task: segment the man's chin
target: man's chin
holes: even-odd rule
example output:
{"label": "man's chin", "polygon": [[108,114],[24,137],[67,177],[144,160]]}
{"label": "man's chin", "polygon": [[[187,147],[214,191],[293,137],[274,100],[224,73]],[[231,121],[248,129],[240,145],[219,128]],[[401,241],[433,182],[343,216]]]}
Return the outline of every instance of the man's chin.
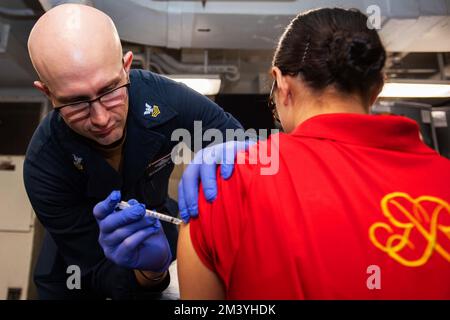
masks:
{"label": "man's chin", "polygon": [[112,145],[119,141],[122,138],[123,134],[123,129],[121,133],[119,129],[115,129],[105,137],[93,136],[91,139],[95,141],[98,144],[104,147],[107,147]]}

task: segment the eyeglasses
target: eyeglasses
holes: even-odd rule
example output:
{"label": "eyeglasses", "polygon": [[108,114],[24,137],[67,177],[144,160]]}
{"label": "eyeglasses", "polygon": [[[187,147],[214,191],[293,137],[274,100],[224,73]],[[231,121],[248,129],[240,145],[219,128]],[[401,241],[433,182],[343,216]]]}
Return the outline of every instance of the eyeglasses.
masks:
{"label": "eyeglasses", "polygon": [[129,79],[127,77],[127,82],[100,95],[93,99],[89,100],[70,103],[55,107],[53,109],[58,111],[64,108],[70,109],[74,114],[89,113],[91,105],[98,100],[105,108],[112,108],[120,104],[124,101],[127,94],[127,90],[130,85]]}
{"label": "eyeglasses", "polygon": [[276,108],[276,104],[274,100],[274,91],[276,87],[276,80],[274,80],[272,84],[269,97],[268,106],[271,111],[275,122],[276,122],[280,123],[280,119]]}

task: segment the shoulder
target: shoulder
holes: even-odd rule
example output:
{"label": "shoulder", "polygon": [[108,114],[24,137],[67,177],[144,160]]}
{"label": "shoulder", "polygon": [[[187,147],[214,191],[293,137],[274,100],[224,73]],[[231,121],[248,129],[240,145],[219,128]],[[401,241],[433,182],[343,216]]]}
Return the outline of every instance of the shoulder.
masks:
{"label": "shoulder", "polygon": [[34,133],[31,139],[26,152],[23,173],[26,185],[30,180],[32,176],[42,184],[50,184],[50,177],[57,179],[61,179],[68,174],[67,166],[69,159],[65,148],[62,142],[68,137],[65,134],[65,124],[63,119],[56,114],[53,110],[43,119]]}
{"label": "shoulder", "polygon": [[178,111],[168,98],[168,86],[175,86],[178,84],[169,79],[157,74],[143,70],[133,69],[130,73],[129,105],[130,113],[141,125],[147,128],[159,126],[178,116]]}
{"label": "shoulder", "polygon": [[144,88],[150,90],[155,93],[160,92],[162,93],[170,89],[181,90],[183,89],[183,85],[165,76],[154,73],[149,71],[138,69],[134,69],[130,71],[131,90],[138,90]]}
{"label": "shoulder", "polygon": [[49,144],[55,144],[53,139],[54,135],[54,122],[57,121],[56,117],[56,113],[53,111],[48,114],[45,117],[40,123],[34,133],[31,139],[26,152],[26,161],[35,161],[43,152]]}
{"label": "shoulder", "polygon": [[130,73],[130,80],[131,84],[130,89],[130,97],[135,101],[149,100],[149,99],[161,104],[168,104],[178,112],[188,112],[189,108],[184,107],[190,103],[194,106],[200,104],[215,105],[212,101],[184,84],[175,81],[163,75],[160,75],[149,71],[133,69]]}
{"label": "shoulder", "polygon": [[158,118],[161,112],[161,119],[164,120],[171,118],[179,113],[188,111],[183,106],[184,97],[188,88],[184,85],[174,81],[162,75],[156,74],[152,72],[143,70],[133,69],[130,73],[130,107],[141,115],[146,115],[146,118]]}
{"label": "shoulder", "polygon": [[143,70],[131,70],[130,75],[130,108],[137,118],[144,118],[145,121],[150,121],[156,125],[162,124],[179,115],[183,115],[178,120],[183,121],[193,118],[198,110],[208,109],[211,112],[216,109],[210,107],[216,106],[212,101],[181,83],[179,83],[164,76]]}
{"label": "shoulder", "polygon": [[[284,181],[290,173],[292,169],[293,164],[296,169],[302,163],[293,159],[296,159],[307,162],[315,160],[315,155],[309,150],[308,143],[302,139],[285,133],[273,133],[266,139],[261,140],[246,150],[238,153],[235,160],[235,165],[233,175],[229,180],[223,181],[218,175],[218,180],[221,180],[218,186],[222,192],[223,196],[233,198],[238,193],[244,202],[254,198],[256,199],[260,196],[254,192],[255,187],[261,192],[273,193],[272,186],[276,181]],[[295,156],[299,154],[306,155],[299,158]],[[311,160],[304,160],[309,157]]]}

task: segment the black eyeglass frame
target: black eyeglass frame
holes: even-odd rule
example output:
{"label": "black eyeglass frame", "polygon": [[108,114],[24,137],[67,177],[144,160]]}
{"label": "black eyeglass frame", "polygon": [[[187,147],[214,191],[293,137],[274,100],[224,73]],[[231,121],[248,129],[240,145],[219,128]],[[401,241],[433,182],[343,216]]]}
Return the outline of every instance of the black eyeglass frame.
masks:
{"label": "black eyeglass frame", "polygon": [[274,80],[272,84],[269,96],[268,106],[271,112],[273,117],[276,122],[280,123],[280,119],[276,108],[276,104],[274,100],[274,91],[276,87],[276,80]]}
{"label": "black eyeglass frame", "polygon": [[88,100],[73,102],[59,106],[52,108],[57,111],[58,111],[62,109],[63,108],[73,106],[79,104],[86,103],[89,105],[86,107],[91,107],[92,104],[97,101],[100,101],[105,96],[125,87],[127,87],[127,91],[128,90],[131,83],[129,79],[128,79],[127,83],[124,84],[110,90],[90,100]]}

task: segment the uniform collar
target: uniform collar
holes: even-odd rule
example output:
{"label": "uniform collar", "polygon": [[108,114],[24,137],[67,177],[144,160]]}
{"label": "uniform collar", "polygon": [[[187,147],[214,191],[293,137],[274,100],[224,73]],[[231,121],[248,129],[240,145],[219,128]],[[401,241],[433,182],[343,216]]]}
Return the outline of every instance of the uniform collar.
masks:
{"label": "uniform collar", "polygon": [[338,113],[334,114],[324,114],[313,117],[300,124],[290,135],[338,141],[345,143],[370,147],[418,153],[434,153],[434,150],[428,147],[421,141],[419,133],[419,128],[416,122],[406,117],[390,115],[371,115],[344,113]]}
{"label": "uniform collar", "polygon": [[153,83],[148,83],[142,78],[137,70],[132,70],[130,74],[129,101],[129,112],[128,117],[134,117],[135,121],[141,126],[148,129],[157,128],[165,124],[174,118],[178,116],[178,113],[161,98],[159,92],[159,88]]}

